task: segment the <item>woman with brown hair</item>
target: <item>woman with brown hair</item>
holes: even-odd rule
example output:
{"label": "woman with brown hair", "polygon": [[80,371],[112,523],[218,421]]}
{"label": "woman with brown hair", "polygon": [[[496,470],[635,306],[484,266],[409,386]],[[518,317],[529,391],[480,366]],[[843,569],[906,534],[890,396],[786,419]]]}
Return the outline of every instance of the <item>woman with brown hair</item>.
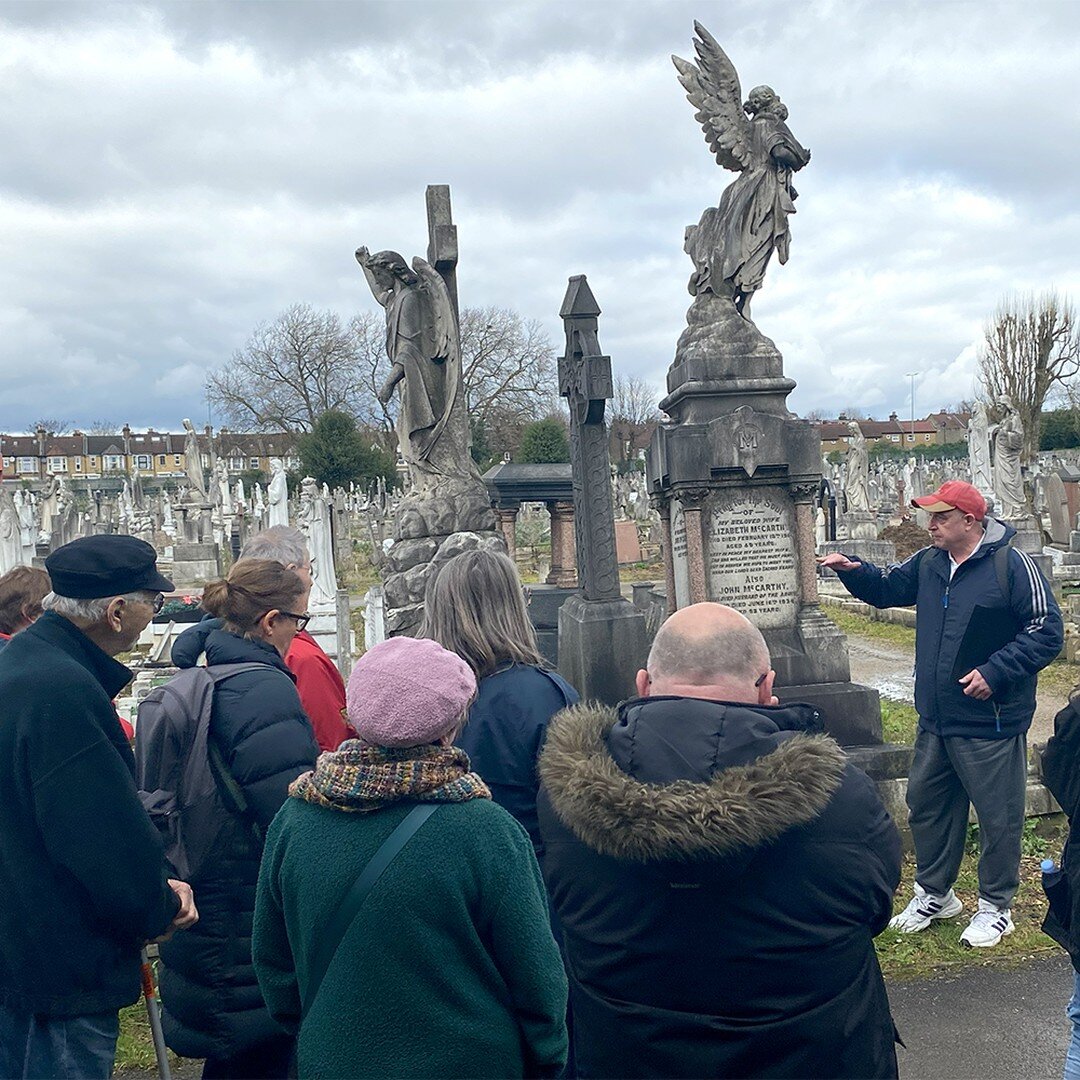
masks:
{"label": "woman with brown hair", "polygon": [[306,626],[309,587],[295,572],[272,560],[249,559],[236,562],[225,580],[210,583],[203,592],[202,607],[223,620],[223,628],[210,632],[204,645],[208,667],[257,664],[258,668],[239,671],[215,687],[209,735],[248,806],[245,816],[234,815],[229,828],[223,829],[206,863],[210,869],[190,883],[199,893],[200,921],[198,934],[182,934],[161,945],[161,993],[166,1042],[180,1056],[206,1058],[203,1078],[286,1077],[294,1041],[271,1018],[263,1002],[252,964],[250,944],[256,885],[265,832],[287,796],[289,783],[313,767],[319,752],[284,657],[295,635]]}
{"label": "woman with brown hair", "polygon": [[428,584],[421,637],[429,637],[467,662],[477,678],[478,694],[456,744],[466,751],[475,770],[490,787],[493,799],[507,810],[526,828],[539,857],[541,842],[535,807],[539,783],[535,765],[552,715],[578,701],[578,693],[543,662],[529,618],[517,569],[506,554],[477,549],[454,556]]}

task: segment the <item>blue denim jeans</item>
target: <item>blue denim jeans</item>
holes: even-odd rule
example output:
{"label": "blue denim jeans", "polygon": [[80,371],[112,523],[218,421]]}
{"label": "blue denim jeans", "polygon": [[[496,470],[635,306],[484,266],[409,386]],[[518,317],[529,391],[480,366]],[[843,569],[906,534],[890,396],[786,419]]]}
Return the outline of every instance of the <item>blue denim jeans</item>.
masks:
{"label": "blue denim jeans", "polygon": [[117,1011],[67,1018],[28,1014],[0,1005],[0,1077],[12,1080],[42,1080],[49,1077],[58,1080],[108,1080],[113,1068],[118,1030]]}
{"label": "blue denim jeans", "polygon": [[1080,974],[1074,973],[1074,989],[1066,1011],[1072,1025],[1071,1040],[1067,1050],[1064,1071],[1064,1080],[1080,1080]]}

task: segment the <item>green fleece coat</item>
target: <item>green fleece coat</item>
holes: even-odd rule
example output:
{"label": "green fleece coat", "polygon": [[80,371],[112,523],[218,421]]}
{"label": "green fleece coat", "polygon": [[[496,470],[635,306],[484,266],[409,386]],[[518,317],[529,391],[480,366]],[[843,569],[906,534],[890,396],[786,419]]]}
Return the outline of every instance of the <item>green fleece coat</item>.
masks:
{"label": "green fleece coat", "polygon": [[[441,805],[378,880],[343,940],[298,1036],[299,1077],[510,1077],[559,1075],[567,1052],[565,1017],[567,985],[560,956],[551,934],[543,884],[527,833],[506,811],[486,798]],[[373,813],[343,813],[290,798],[276,817],[267,838],[258,886],[252,955],[269,1012],[290,1031],[298,1027],[301,999],[318,935],[365,865],[414,804],[402,802]]]}

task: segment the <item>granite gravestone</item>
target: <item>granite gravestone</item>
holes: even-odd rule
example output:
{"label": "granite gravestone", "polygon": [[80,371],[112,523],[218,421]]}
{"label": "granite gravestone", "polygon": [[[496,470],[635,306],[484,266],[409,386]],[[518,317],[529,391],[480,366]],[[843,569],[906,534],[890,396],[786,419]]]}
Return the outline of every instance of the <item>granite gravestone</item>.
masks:
{"label": "granite gravestone", "polygon": [[[655,431],[647,460],[650,493],[665,525],[663,539],[669,608],[712,599],[746,612],[765,635],[777,676],[776,694],[783,700],[804,700],[819,706],[829,731],[848,746],[881,743],[881,715],[877,691],[851,683],[845,637],[820,609],[817,592],[813,501],[820,485],[821,442],[815,427],[789,413],[785,401],[795,383],[784,375],[781,353],[750,319],[746,300],[760,281],[739,270],[728,276],[728,253],[718,247],[702,265],[700,236],[687,246],[696,264],[690,290],[694,298],[667,377],[668,394],[659,406],[671,419]],[[698,66],[676,59],[679,75],[720,164],[743,173],[722,196],[718,216],[743,214],[747,198],[775,198],[772,227],[763,230],[783,263],[787,254],[786,215],[793,210],[792,174],[810,159],[786,129],[786,110],[768,87],[753,92],[743,115],[738,75],[721,47],[698,25]],[[742,251],[762,275],[772,248]]]}
{"label": "granite gravestone", "polygon": [[584,698],[614,704],[634,694],[634,674],[645,665],[647,652],[645,616],[621,595],[616,546],[607,426],[604,418],[606,403],[613,394],[610,358],[601,353],[598,337],[599,308],[584,275],[571,277],[560,312],[566,332],[565,354],[559,359],[559,387],[569,406],[576,548],[580,593],[569,598],[559,609],[559,670]]}

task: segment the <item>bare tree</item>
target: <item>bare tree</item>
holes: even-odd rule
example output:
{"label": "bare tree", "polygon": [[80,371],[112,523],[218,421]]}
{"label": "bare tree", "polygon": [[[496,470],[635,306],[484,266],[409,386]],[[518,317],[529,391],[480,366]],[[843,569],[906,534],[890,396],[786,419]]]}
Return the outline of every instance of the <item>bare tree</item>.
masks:
{"label": "bare tree", "polygon": [[118,434],[121,430],[121,425],[114,421],[106,419],[91,420],[86,429],[87,434],[94,435],[113,435]]}
{"label": "bare tree", "polygon": [[356,418],[363,424],[382,433],[386,449],[393,450],[397,448],[394,439],[397,397],[393,397],[387,404],[378,400],[378,391],[385,380],[387,367],[389,363],[386,351],[386,323],[383,314],[367,311],[355,315],[350,319],[349,328],[355,349],[356,373],[363,389],[361,398],[364,414]]}
{"label": "bare tree", "polygon": [[659,422],[660,414],[656,404],[660,396],[652,385],[641,377],[618,374],[613,381],[613,395],[608,416],[610,441],[618,459],[623,462],[631,456],[633,444],[637,442]]}
{"label": "bare tree", "polygon": [[979,378],[986,396],[992,401],[1007,395],[1016,407],[1024,427],[1025,443],[1022,454],[1025,461],[1032,460],[1038,448],[1040,416],[1044,403],[1055,388],[1064,387],[1080,370],[1080,329],[1072,303],[1052,290],[1040,295],[1010,295],[1001,302],[985,327],[985,339],[978,358]]}
{"label": "bare tree", "polygon": [[32,423],[29,430],[33,432],[42,429],[48,434],[57,435],[63,435],[68,433],[71,429],[71,422],[65,419],[49,418],[41,418]]}
{"label": "bare tree", "polygon": [[526,421],[543,417],[557,406],[556,366],[553,345],[537,320],[525,320],[519,313],[502,307],[464,308],[460,316],[460,327],[464,385],[470,418],[476,424],[486,425],[496,411],[505,416],[514,416]]}
{"label": "bare tree", "polygon": [[371,411],[365,386],[358,374],[355,336],[332,311],[318,311],[305,304],[294,304],[271,322],[258,326],[242,349],[236,351],[229,363],[209,375],[206,393],[217,411],[232,424],[242,429],[309,431],[319,416],[329,410],[340,410],[363,421]]}

